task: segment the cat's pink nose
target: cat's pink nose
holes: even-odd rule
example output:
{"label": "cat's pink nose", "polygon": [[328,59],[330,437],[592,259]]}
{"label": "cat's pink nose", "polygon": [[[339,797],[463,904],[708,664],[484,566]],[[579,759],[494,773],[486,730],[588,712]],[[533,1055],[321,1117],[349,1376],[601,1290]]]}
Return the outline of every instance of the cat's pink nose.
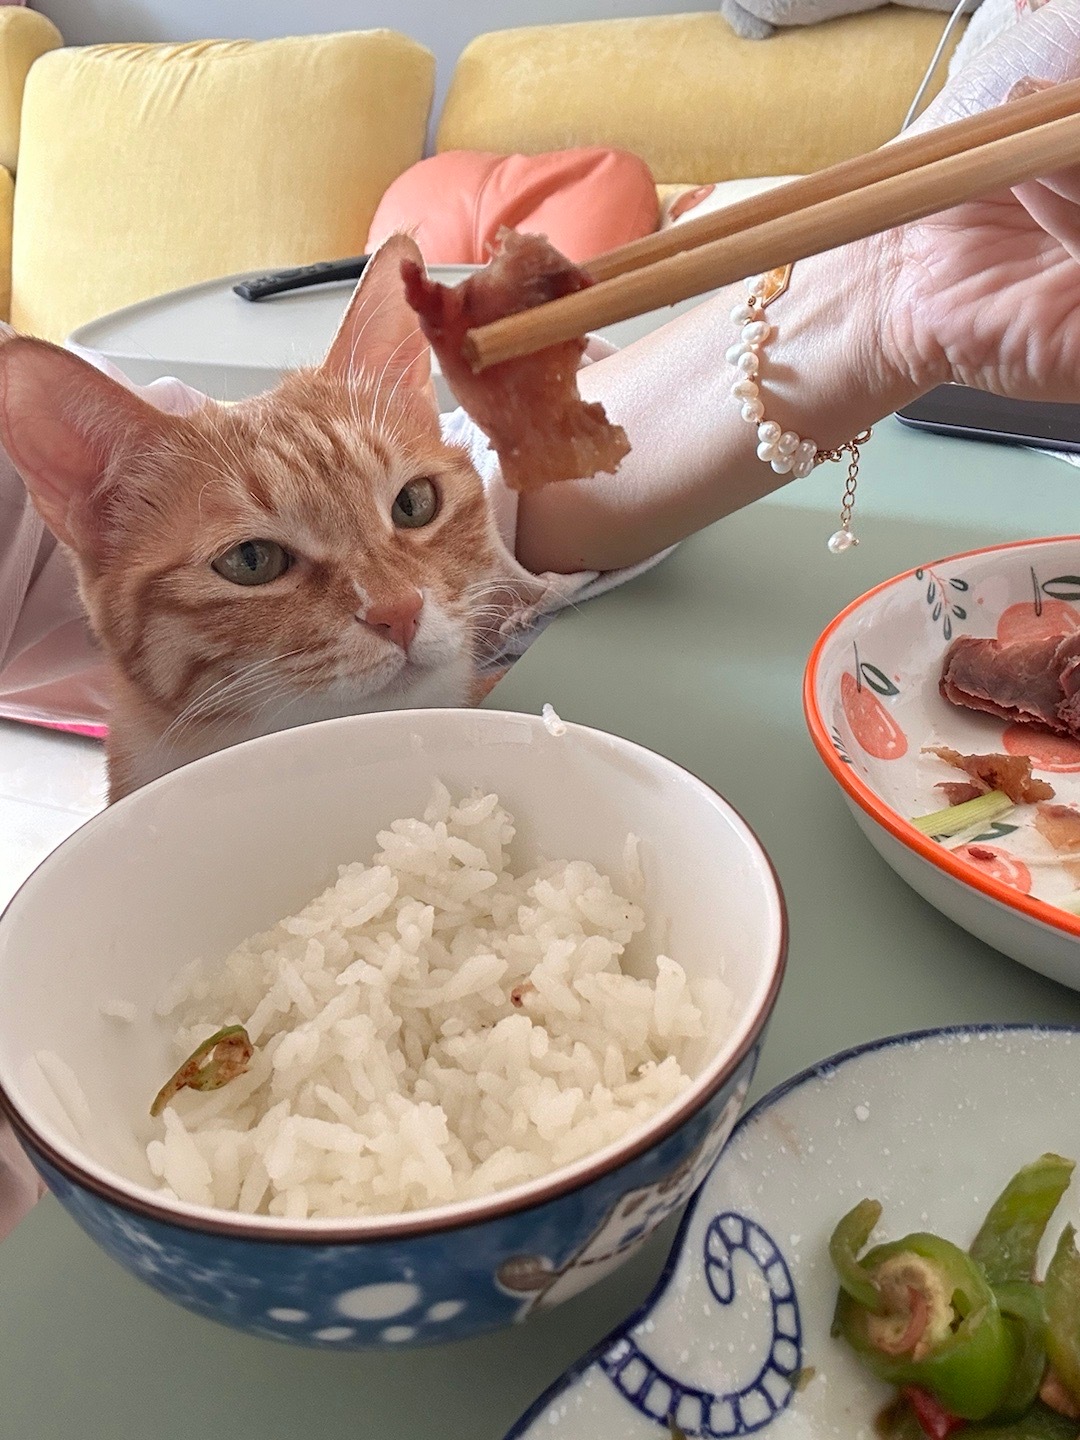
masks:
{"label": "cat's pink nose", "polygon": [[423,595],[417,590],[413,589],[384,602],[375,603],[369,606],[363,617],[366,624],[382,636],[398,646],[407,653],[414,639],[423,605]]}

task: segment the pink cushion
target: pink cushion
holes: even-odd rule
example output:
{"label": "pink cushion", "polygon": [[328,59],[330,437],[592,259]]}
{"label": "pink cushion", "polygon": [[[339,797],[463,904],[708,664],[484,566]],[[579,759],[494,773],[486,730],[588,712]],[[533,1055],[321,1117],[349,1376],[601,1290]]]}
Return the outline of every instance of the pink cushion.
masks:
{"label": "pink cushion", "polygon": [[[108,735],[108,728],[103,725],[83,725],[74,723],[39,720],[22,721],[37,728],[59,731],[96,739],[105,739]],[[8,3],[8,0],[0,0],[0,3]]]}
{"label": "pink cushion", "polygon": [[397,230],[413,234],[428,264],[484,264],[500,228],[542,233],[572,261],[579,262],[656,230],[659,214],[655,182],[646,164],[636,155],[616,149],[589,147],[529,156],[517,154],[507,156],[477,151],[449,151],[418,162],[393,182],[385,193],[372,222],[367,243],[369,251]]}

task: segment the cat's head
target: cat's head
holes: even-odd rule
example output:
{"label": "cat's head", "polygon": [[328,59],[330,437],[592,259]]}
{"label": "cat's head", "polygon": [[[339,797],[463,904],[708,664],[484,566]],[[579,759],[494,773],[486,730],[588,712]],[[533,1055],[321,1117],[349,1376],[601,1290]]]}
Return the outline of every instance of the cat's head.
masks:
{"label": "cat's head", "polygon": [[41,341],[17,338],[0,347],[0,435],[45,522],[74,555],[85,606],[115,672],[109,765],[112,799],[183,761],[253,735],[326,716],[415,705],[464,704],[471,698],[478,642],[503,562],[479,477],[463,451],[442,441],[427,346],[402,295],[400,261],[418,255],[412,241],[397,235],[372,260],[322,365],[288,376],[274,392],[231,406],[210,402],[186,416],[165,414],[70,353]]}

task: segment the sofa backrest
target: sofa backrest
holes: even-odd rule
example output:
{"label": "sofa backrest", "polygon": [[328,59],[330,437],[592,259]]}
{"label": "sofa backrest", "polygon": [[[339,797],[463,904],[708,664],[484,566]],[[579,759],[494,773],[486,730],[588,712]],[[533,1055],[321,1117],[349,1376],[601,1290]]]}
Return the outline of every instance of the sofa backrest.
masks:
{"label": "sofa backrest", "polygon": [[220,41],[173,45],[120,44],[56,50],[34,63],[25,87],[20,164],[15,188],[11,319],[18,329],[58,341],[88,319],[167,290],[241,270],[296,264],[360,253],[375,209],[387,185],[422,155],[434,84],[434,59],[428,50],[394,31],[379,30],[254,42]]}
{"label": "sofa backrest", "polygon": [[61,34],[48,18],[34,11],[5,5],[0,11],[0,54],[3,62],[0,66],[0,164],[13,175],[17,167],[22,103],[25,83],[30,68],[39,57],[63,44]]}
{"label": "sofa backrest", "polygon": [[582,145],[609,145],[631,150],[646,160],[658,184],[698,184],[742,177],[804,173],[876,147],[896,134],[943,30],[946,16],[891,6],[805,28],[780,31],[765,41],[740,40],[717,12],[547,25],[494,32],[478,37],[464,51],[454,73],[437,133],[437,148],[533,153]]}

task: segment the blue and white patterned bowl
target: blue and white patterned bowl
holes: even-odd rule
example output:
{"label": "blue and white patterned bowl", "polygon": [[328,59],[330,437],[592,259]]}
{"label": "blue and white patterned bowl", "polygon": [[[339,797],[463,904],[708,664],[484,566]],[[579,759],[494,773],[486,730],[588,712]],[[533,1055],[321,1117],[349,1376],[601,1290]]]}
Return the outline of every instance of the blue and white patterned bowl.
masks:
{"label": "blue and white patterned bowl", "polygon": [[[826,1246],[837,1220],[865,1196],[883,1202],[882,1238],[928,1229],[964,1244],[972,1239],[988,1206],[1015,1171],[1047,1150],[1080,1159],[1080,1029],[1015,1026],[977,1026],[923,1032],[877,1041],[831,1058],[776,1088],[743,1117],[683,1222],[661,1280],[645,1305],[558,1380],[511,1430],[505,1440],[669,1440],[672,1423],[686,1436],[718,1440],[761,1433],[771,1440],[875,1440],[874,1419],[891,1393],[860,1368],[849,1349],[829,1333],[837,1286]],[[1080,1221],[1080,1185],[1073,1185],[1047,1238],[1055,1241],[1065,1220]],[[790,1379],[802,1370],[806,1384],[795,1390]]]}
{"label": "blue and white patterned bowl", "polygon": [[[786,940],[782,898],[768,858],[741,819],[708,787],[670,762],[618,738],[575,726],[554,737],[537,717],[492,712],[428,711],[368,715],[290,730],[209,757],[149,785],[89,822],[34,872],[0,920],[0,1100],[35,1165],[72,1216],[116,1260],[167,1296],[207,1316],[258,1334],[334,1348],[449,1340],[500,1327],[567,1298],[614,1269],[702,1182],[738,1116],[782,975]],[[628,832],[640,836],[647,909],[664,930],[664,946],[693,975],[722,973],[734,999],[724,1032],[702,1043],[692,1088],[623,1141],[540,1180],[477,1201],[351,1223],[247,1216],[179,1203],[159,1194],[145,1162],[149,1099],[173,1066],[168,1025],[154,1017],[154,1005],[173,976],[194,956],[225,956],[240,940],[300,907],[335,876],[337,864],[372,853],[376,832],[395,818],[422,810],[438,777],[453,789],[494,788],[517,817],[521,859],[582,856],[620,878]],[[84,1107],[47,1079],[36,1057],[50,1051],[69,1066],[87,1100]],[[106,1013],[118,998],[136,1007],[138,1023],[126,1025]]]}

